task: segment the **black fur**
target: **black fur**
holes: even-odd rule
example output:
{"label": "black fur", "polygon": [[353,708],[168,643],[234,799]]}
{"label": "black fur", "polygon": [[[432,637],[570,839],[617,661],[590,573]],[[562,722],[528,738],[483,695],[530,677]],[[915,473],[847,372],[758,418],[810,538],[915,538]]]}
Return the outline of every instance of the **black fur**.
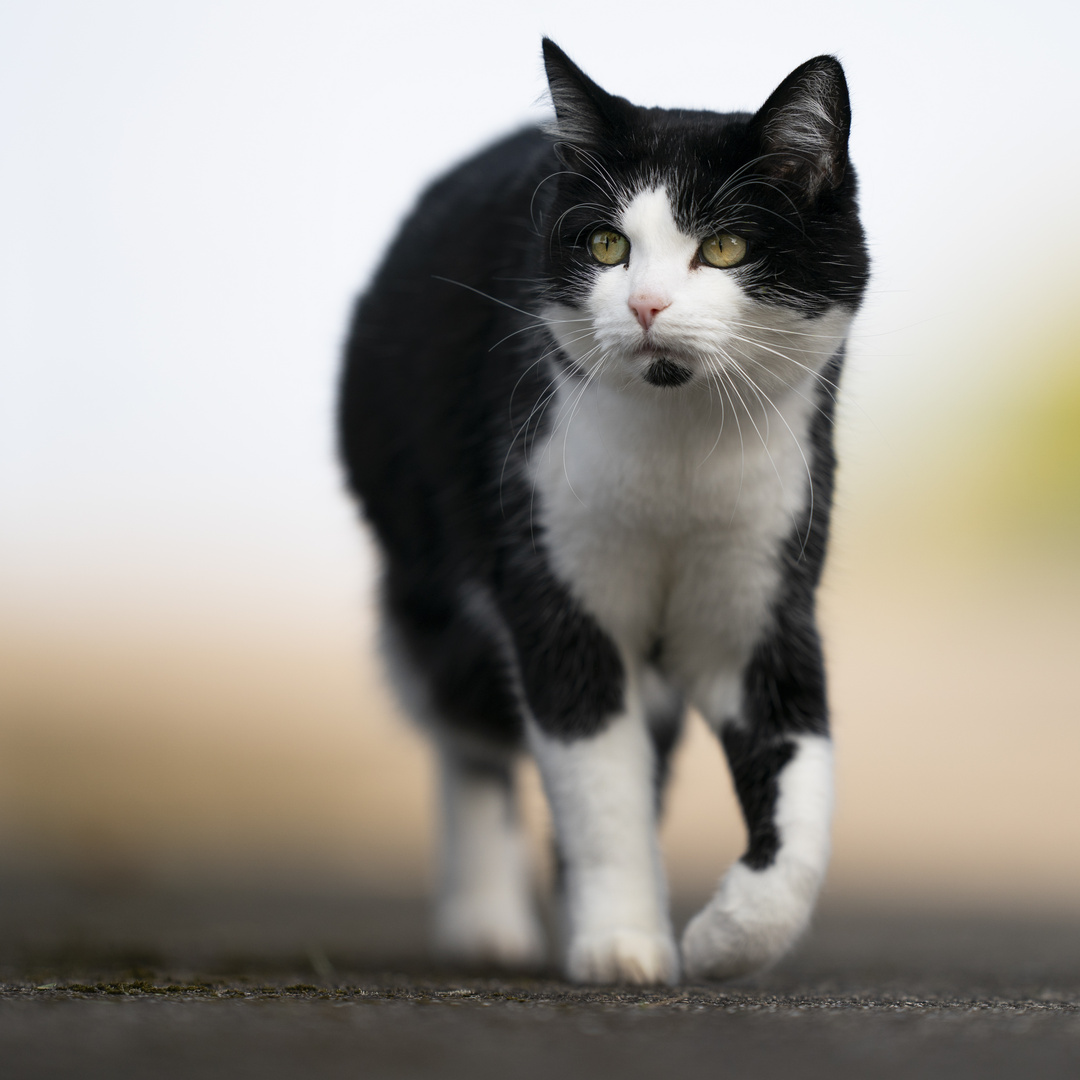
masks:
{"label": "black fur", "polygon": [[736,791],[747,827],[748,847],[741,860],[754,869],[764,869],[772,863],[780,845],[779,833],[774,822],[774,814],[778,793],[778,776],[794,755],[795,747],[790,741],[766,735],[754,727],[729,724],[723,728],[721,738],[735,784]]}
{"label": "black fur", "polygon": [[683,365],[665,358],[659,358],[650,365],[644,376],[645,380],[656,386],[676,387],[684,385],[693,377],[692,371]]}

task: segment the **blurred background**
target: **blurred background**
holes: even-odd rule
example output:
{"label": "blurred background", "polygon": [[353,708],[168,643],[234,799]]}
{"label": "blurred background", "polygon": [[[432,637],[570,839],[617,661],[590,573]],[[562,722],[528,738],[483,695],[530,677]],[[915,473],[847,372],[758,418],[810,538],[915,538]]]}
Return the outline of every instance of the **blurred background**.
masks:
{"label": "blurred background", "polygon": [[[831,560],[822,598],[839,756],[838,811],[829,895],[840,902],[1074,914],[1080,890],[1080,700],[1076,687],[1080,632],[1080,345],[1075,58],[1080,8],[1066,2],[724,5],[689,1],[378,3],[356,0],[164,2],[9,0],[0,6],[0,236],[0,876],[125,891],[202,884],[416,893],[430,879],[433,821],[431,761],[386,691],[374,651],[370,597],[376,560],[344,496],[332,449],[331,412],[340,346],[351,302],[424,180],[503,131],[546,118],[539,38],[550,34],[603,86],[643,104],[754,110],[796,64],[825,51],[844,61],[854,108],[852,146],[875,273],[851,349],[840,422],[841,472]],[[702,897],[742,846],[742,829],[719,752],[695,719],[680,751],[664,841],[676,892]],[[546,857],[546,817],[534,771],[525,766],[525,803],[540,866]]]}

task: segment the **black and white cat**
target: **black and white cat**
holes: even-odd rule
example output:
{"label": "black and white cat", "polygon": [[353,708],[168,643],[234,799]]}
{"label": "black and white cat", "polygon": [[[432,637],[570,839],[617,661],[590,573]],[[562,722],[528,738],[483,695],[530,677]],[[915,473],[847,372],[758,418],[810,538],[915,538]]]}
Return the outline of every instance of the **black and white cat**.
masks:
{"label": "black and white cat", "polygon": [[[358,307],[348,343],[340,406],[340,452],[386,561],[382,595],[387,649],[402,696],[438,744],[444,813],[437,939],[452,955],[516,965],[537,961],[543,948],[514,808],[512,759],[527,744],[539,764],[555,827],[566,919],[565,972],[574,981],[647,983],[742,974],[777,959],[806,927],[829,857],[832,773],[824,672],[815,618],[815,592],[824,559],[833,481],[832,419],[846,335],[865,288],[868,266],[847,146],[850,118],[845,76],[834,57],[816,57],[790,74],[756,114],[647,109],[606,93],[547,39],[542,46],[556,118],[549,132],[528,129],[494,145],[436,182],[421,199]],[[683,934],[680,956],[671,928],[656,821],[668,759],[687,705],[699,709],[724,746],[747,825],[748,848]]]}

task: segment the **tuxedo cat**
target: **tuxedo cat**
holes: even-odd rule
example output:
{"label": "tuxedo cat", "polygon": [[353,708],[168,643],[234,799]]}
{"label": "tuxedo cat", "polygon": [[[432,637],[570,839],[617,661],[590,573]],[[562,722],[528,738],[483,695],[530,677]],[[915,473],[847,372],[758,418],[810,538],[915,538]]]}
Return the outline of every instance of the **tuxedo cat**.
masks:
{"label": "tuxedo cat", "polygon": [[[756,114],[641,108],[600,88],[549,40],[542,47],[556,117],[548,130],[526,129],[485,150],[431,185],[409,218],[355,312],[340,393],[340,446],[347,473],[383,554],[382,607],[387,654],[402,698],[438,746],[444,816],[436,940],[452,956],[521,966],[539,960],[543,948],[515,813],[512,764],[523,746],[535,754],[553,817],[566,925],[565,972],[576,981],[646,983],[741,975],[777,959],[807,925],[828,859],[832,778],[825,681],[814,595],[825,554],[834,470],[832,424],[845,338],[867,283],[868,265],[847,149],[850,115],[845,78],[836,58],[819,56],[792,72]],[[749,845],[675,945],[656,835],[667,762],[687,707],[698,709],[723,745],[746,823]]]}

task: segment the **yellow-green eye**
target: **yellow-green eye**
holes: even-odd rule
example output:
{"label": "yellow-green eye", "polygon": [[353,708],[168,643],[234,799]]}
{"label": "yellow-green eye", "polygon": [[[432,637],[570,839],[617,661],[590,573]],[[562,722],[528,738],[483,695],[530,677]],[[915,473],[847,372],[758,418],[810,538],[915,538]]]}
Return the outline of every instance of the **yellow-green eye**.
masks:
{"label": "yellow-green eye", "polygon": [[747,244],[745,240],[732,234],[722,233],[708,238],[702,243],[700,254],[703,261],[715,267],[726,268],[738,264],[745,256],[747,249]]}
{"label": "yellow-green eye", "polygon": [[629,241],[622,235],[614,231],[606,229],[601,229],[593,233],[589,240],[589,248],[594,258],[599,262],[605,265],[615,265],[621,263],[627,258],[630,247]]}

